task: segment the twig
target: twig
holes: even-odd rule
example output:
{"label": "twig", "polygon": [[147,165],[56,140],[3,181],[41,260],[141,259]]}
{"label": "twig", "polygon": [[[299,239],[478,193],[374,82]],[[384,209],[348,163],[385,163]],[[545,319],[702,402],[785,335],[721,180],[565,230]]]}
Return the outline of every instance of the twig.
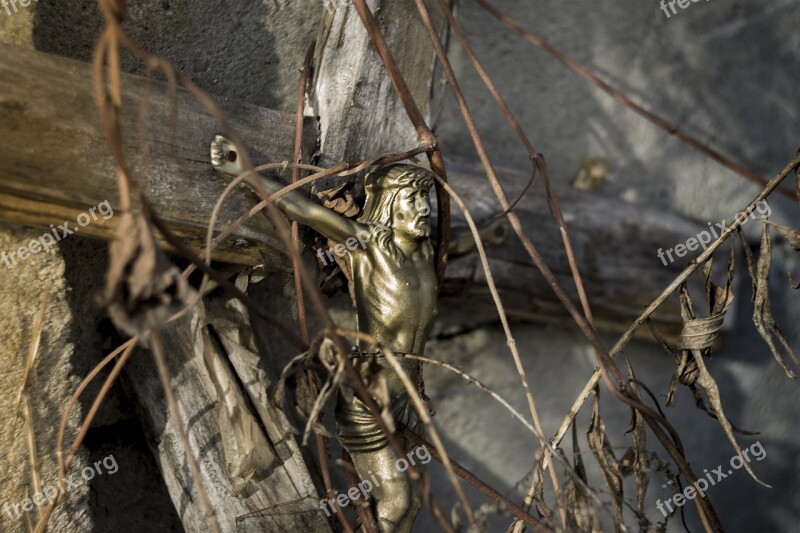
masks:
{"label": "twig", "polygon": [[[537,434],[543,435],[543,431],[536,406],[516,344],[515,340],[511,331],[507,316],[493,278],[485,251],[474,220],[462,200],[446,182],[441,182],[442,186],[454,200],[462,212],[475,240],[476,247],[491,295],[495,304],[513,360],[527,399],[528,405]],[[558,485],[554,467],[550,471],[555,490],[558,494]],[[543,440],[541,446],[546,447]]]}
{"label": "twig", "polygon": [[[478,244],[479,251],[484,270],[488,275],[487,279],[507,338],[507,344],[511,350],[519,377],[526,395],[534,424],[539,433],[543,433],[541,424],[532,393],[512,335],[499,296],[489,273],[488,261],[482,248],[482,244]],[[466,109],[466,104],[461,93],[454,73],[450,65],[445,51],[433,27],[429,12],[423,0],[415,0],[421,18],[441,64],[445,75],[463,114]],[[461,31],[456,31],[456,36],[480,73],[482,71],[476,58],[469,47]],[[534,149],[520,128],[518,127],[522,139],[527,148],[534,164],[539,160]],[[454,30],[461,30],[445,3],[440,2],[440,6],[445,13]],[[559,494],[559,485],[555,470],[551,467],[549,472],[555,495]],[[563,526],[566,527],[566,513],[561,502],[557,499]],[[462,202],[457,200],[471,227],[475,225]],[[578,291],[582,293],[582,285],[575,269]],[[493,87],[487,76],[482,76],[484,80],[491,91]],[[473,139],[479,139],[477,130],[473,128]],[[511,117],[512,125],[516,123],[509,111],[507,115]],[[543,443],[543,453],[549,453]],[[588,302],[585,307],[585,312],[588,313]],[[507,211],[511,210],[509,206],[504,206]],[[463,116],[469,116],[468,110]],[[494,90],[492,94],[498,94]],[[480,144],[476,142],[476,147]]]}
{"label": "twig", "polygon": [[28,380],[38,354],[44,322],[44,317],[47,307],[47,302],[52,284],[49,280],[43,287],[39,309],[35,316],[31,329],[31,336],[22,379],[15,403],[14,412],[14,421],[11,433],[15,433],[17,421],[19,417],[19,409],[22,405],[22,417],[27,429],[27,443],[29,459],[31,470],[31,478],[34,493],[41,491],[41,481],[38,464],[33,413],[29,395],[27,391]]}
{"label": "twig", "polygon": [[[303,125],[306,91],[311,72],[316,41],[312,41],[307,50],[304,60],[296,97],[295,128],[293,163],[291,182],[296,183],[300,177],[300,169],[298,165],[302,162],[303,135]],[[307,344],[309,343],[309,335],[302,280],[295,258],[293,274],[298,319],[301,339]],[[315,438],[323,483],[328,495],[333,490],[327,458],[327,443],[325,437],[315,432]],[[338,502],[336,502],[334,511],[345,532],[353,532],[352,527],[342,512],[338,512]],[[291,235],[293,246],[300,250],[299,224],[294,220],[291,225]],[[310,370],[306,370],[306,377],[312,396],[316,396],[317,388],[314,373]]]}
{"label": "twig", "polygon": [[12,432],[12,436],[15,430],[20,404],[22,405],[22,417],[27,429],[26,438],[30,468],[31,482],[34,493],[39,493],[42,487],[36,442],[35,425],[30,397],[27,391],[28,379],[35,362],[39,349],[49,294],[52,283],[48,281],[43,287],[39,309],[35,317],[31,330],[31,336],[21,386],[15,404],[14,413],[15,417]]}
{"label": "twig", "polygon": [[[443,158],[434,134],[427,125],[422,114],[417,106],[405,81],[369,8],[364,0],[352,0],[355,8],[390,77],[395,90],[399,97],[409,118],[416,129],[419,138],[420,144],[428,148],[427,154],[432,170],[446,182],[447,176]],[[450,236],[450,209],[449,200],[446,193],[437,183],[436,189],[437,197],[437,210],[438,232],[436,262],[436,268],[439,288],[443,285],[444,275],[447,265],[447,254]]]}
{"label": "twig", "polygon": [[138,342],[138,338],[132,338],[114,350],[99,363],[92,370],[81,382],[73,393],[64,409],[61,420],[57,437],[56,454],[57,464],[59,475],[63,478],[68,468],[65,464],[63,455],[64,439],[71,410],[82,393],[99,373],[122,352],[133,348]]}
{"label": "twig", "polygon": [[[306,89],[312,66],[315,44],[313,40],[306,52],[297,92],[295,120],[295,133],[293,159],[294,164],[301,164],[303,143],[303,123]],[[297,256],[293,257],[294,265],[293,274],[295,289],[295,295],[301,338],[308,344],[309,336],[303,291],[303,286],[297,263],[301,259]],[[299,232],[299,226],[297,221],[293,221],[291,225],[291,237],[293,246],[299,250],[301,246]],[[293,167],[292,172],[291,182],[296,183],[301,175],[299,167]]]}
{"label": "twig", "polygon": [[440,367],[457,375],[476,387],[486,393],[494,399],[508,411],[512,416],[518,420],[535,436],[541,439],[544,438],[518,411],[501,396],[479,380],[471,375],[452,365],[432,358],[410,354],[406,354],[403,358],[417,360],[424,363]]}
{"label": "twig", "polygon": [[[608,353],[613,357],[620,353],[631,339],[638,328],[642,326],[662,303],[699,267],[707,261],[741,223],[735,217],[733,222],[715,241],[711,243],[703,253],[695,259],[664,289],[660,295],[651,302],[637,319],[629,327]],[[595,370],[591,377],[578,396],[550,442],[554,447],[558,445],[575,417],[600,379],[600,370]],[[767,185],[755,199],[751,201],[743,211],[748,212],[775,190],[784,179],[794,170],[800,167],[800,157],[796,157],[774,178]]]}
{"label": "twig", "polygon": [[[551,527],[539,521],[523,510],[501,494],[492,488],[470,471],[458,463],[451,460],[452,465],[457,475],[479,490],[485,495],[503,506],[515,516],[529,525],[540,531],[554,531]],[[434,459],[444,464],[442,458],[434,446],[408,428],[399,424],[399,429],[402,435],[413,442],[418,446],[425,446]]]}
{"label": "twig", "polygon": [[[202,479],[197,463],[191,449],[184,427],[183,419],[181,414],[170,382],[170,378],[162,345],[158,334],[154,331],[150,333],[150,338],[153,356],[165,396],[171,418],[176,431],[186,453],[186,459],[193,478],[197,481]],[[205,517],[211,528],[216,533],[220,533],[221,531],[216,515],[206,490],[202,483],[196,482],[196,488],[205,512]]]}
{"label": "twig", "polygon": [[[104,382],[82,424],[78,434],[70,447],[65,459],[61,462],[63,441],[59,442],[60,447],[57,451],[57,457],[60,463],[59,483],[63,482],[66,472],[70,467],[85,436],[94,418],[106,396],[131,354],[136,343],[131,339],[131,343],[125,350]],[[58,492],[53,500],[43,512],[37,524],[35,532],[42,533],[46,531],[49,518],[61,499],[62,492]],[[88,376],[81,385],[90,381]]]}
{"label": "twig", "polygon": [[430,434],[434,444],[435,449],[441,454],[442,459],[441,461],[448,475],[470,523],[474,521],[473,514],[467,498],[457,479],[453,469],[452,462],[445,450],[439,434],[432,422],[430,415],[420,397],[416,387],[402,367],[393,352],[384,346],[382,350],[386,358],[390,365],[397,374],[408,392],[409,396],[417,411],[418,415]]}
{"label": "twig", "polygon": [[[569,234],[557,196],[552,186],[544,159],[536,150],[513,113],[500,94],[490,77],[481,64],[468,42],[458,22],[446,4],[445,0],[438,0],[440,8],[446,16],[449,23],[468,59],[489,91],[492,97],[527,152],[533,168],[531,180],[525,189],[531,184],[538,169],[542,176],[552,216],[558,224],[568,262],[585,317],[591,325],[593,321],[590,306],[579,272]],[[535,478],[526,496],[523,507],[527,511],[532,503],[535,484]],[[558,495],[558,488],[557,479],[554,471],[550,468],[550,473],[554,488],[554,492]],[[562,525],[566,528],[566,517],[564,508],[560,507]],[[509,205],[505,210],[506,214],[512,210],[515,202]],[[551,451],[545,447],[542,452],[547,456]],[[524,190],[517,201],[525,194]]]}
{"label": "twig", "polygon": [[[501,396],[474,377],[469,374],[450,364],[427,357],[410,354],[404,354],[404,358],[418,361],[445,369],[457,375],[469,383],[475,386],[489,395],[505,408],[531,432],[552,454],[558,460],[563,461],[561,455],[556,453],[544,439],[543,435],[536,432],[535,428],[515,409]],[[565,463],[567,473],[573,477],[573,481],[580,485],[596,502],[599,507],[607,507],[607,502],[601,501],[594,492],[569,466],[569,464]]]}
{"label": "twig", "polygon": [[[595,350],[602,370],[602,376],[608,389],[616,398],[639,411],[656,436],[676,463],[690,484],[695,481],[695,476],[685,459],[680,437],[670,423],[658,413],[641,402],[637,394],[626,381],[622,373],[613,362],[593,328],[578,311],[569,299],[551,271],[544,262],[525,232],[517,215],[512,211],[507,214],[511,224],[529,255],[549,285]],[[508,212],[509,202],[491,164],[470,112],[448,60],[437,38],[432,40],[438,56],[445,72],[466,126],[491,185],[503,208]],[[706,498],[701,497],[695,500],[701,519],[708,530],[720,530],[719,521]],[[614,375],[617,385],[612,382],[609,372]],[[429,19],[426,25],[430,34],[431,26]]]}
{"label": "twig", "polygon": [[[352,502],[356,509],[356,513],[359,518],[366,533],[378,533],[374,516],[369,505],[368,500],[365,499],[357,502],[355,501]],[[342,449],[342,463],[346,486],[353,487],[358,483],[357,476],[357,472],[353,464],[352,458],[346,449]],[[337,510],[335,514],[340,515],[344,514]]]}

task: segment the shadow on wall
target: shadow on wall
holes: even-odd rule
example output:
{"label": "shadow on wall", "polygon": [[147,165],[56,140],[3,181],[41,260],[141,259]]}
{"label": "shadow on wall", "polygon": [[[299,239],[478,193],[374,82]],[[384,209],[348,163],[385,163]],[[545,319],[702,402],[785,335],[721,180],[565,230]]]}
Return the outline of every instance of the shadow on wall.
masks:
{"label": "shadow on wall", "polygon": [[[316,35],[323,10],[320,0],[294,0],[290,2],[273,0],[222,3],[203,0],[145,0],[129,3],[125,29],[143,48],[170,61],[173,66],[196,81],[203,89],[215,95],[233,98],[264,107],[288,111],[293,109],[296,86],[280,87],[274,80],[285,79],[287,70],[296,72],[301,64],[307,46]],[[34,31],[34,44],[39,50],[89,62],[103,23],[96,0],[39,0]],[[124,54],[123,69],[130,73],[144,75],[143,65],[129,54]]]}
{"label": "shadow on wall", "polygon": [[[625,1],[587,6],[583,3],[548,0],[522,7],[518,0],[494,0],[494,4],[522,25],[644,106],[708,142],[713,147],[770,178],[796,152],[798,108],[794,88],[797,84],[798,15],[792,0],[777,1],[767,6],[755,0],[705,4],[667,19],[656,2]],[[674,204],[683,213],[700,219],[721,218],[719,208],[736,199],[753,196],[754,187],[633,113],[557,61],[513,33],[472,2],[465,3],[458,14],[472,46],[538,150],[545,155],[554,181],[570,182],[586,157],[603,157],[609,160],[614,187],[631,190],[642,203]],[[495,165],[522,169],[530,168],[525,153],[484,89],[456,43],[451,47],[455,70]],[[451,97],[438,130],[446,154],[475,159],[474,150]],[[722,198],[712,192],[713,187],[723,191]]]}
{"label": "shadow on wall", "polygon": [[[796,38],[790,38],[799,19],[793,2],[777,2],[767,7],[756,1],[699,5],[703,9],[678,14],[667,20],[659,10],[638,9],[629,17],[638,21],[627,25],[637,46],[622,42],[613,52],[598,48],[588,66],[627,95],[728,156],[769,179],[793,156],[797,147],[797,120],[800,113],[796,97],[798,56]],[[652,202],[655,194],[687,215],[703,220],[731,214],[756,194],[755,185],[711,161],[656,126],[652,126],[599,91],[593,92],[590,144],[611,157],[621,186],[635,190],[642,202]],[[777,194],[769,200],[782,208],[797,209]],[[578,83],[585,83],[570,72]]]}
{"label": "shadow on wall", "polygon": [[[87,502],[66,496],[63,505],[70,512],[84,511],[91,516],[91,522],[96,531],[144,531],[175,532],[182,531],[181,523],[145,437],[140,416],[117,379],[87,433],[82,446],[89,464],[112,454],[119,465],[112,475],[99,475],[89,481],[89,497]],[[98,307],[93,299],[102,291],[104,275],[108,267],[107,243],[86,239],[65,239],[59,243],[59,249],[64,259],[65,296],[73,316],[82,318],[74,322],[69,337],[70,345],[74,346],[74,353],[70,360],[72,373],[79,379],[85,377],[110,349],[123,343],[102,308]],[[86,415],[109,372],[108,366],[79,398],[79,411]],[[47,416],[60,419],[64,405],[49,405]],[[80,470],[73,468],[70,474],[80,476]],[[68,431],[66,443],[75,436]],[[49,346],[51,342],[44,338],[43,346]]]}

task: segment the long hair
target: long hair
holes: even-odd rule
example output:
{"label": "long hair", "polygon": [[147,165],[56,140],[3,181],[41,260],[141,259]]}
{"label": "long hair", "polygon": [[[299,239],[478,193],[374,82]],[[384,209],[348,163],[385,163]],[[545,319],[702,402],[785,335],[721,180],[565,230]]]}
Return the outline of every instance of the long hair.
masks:
{"label": "long hair", "polygon": [[[402,264],[404,257],[394,244],[393,239],[394,202],[398,192],[406,188],[430,190],[434,180],[430,170],[411,164],[392,164],[378,167],[368,173],[364,179],[365,202],[364,207],[358,221],[369,226],[370,241],[374,241],[380,247],[391,255],[393,259]],[[421,247],[426,260],[431,260],[433,256],[433,249],[430,238],[427,238]],[[384,230],[388,227],[389,231]]]}

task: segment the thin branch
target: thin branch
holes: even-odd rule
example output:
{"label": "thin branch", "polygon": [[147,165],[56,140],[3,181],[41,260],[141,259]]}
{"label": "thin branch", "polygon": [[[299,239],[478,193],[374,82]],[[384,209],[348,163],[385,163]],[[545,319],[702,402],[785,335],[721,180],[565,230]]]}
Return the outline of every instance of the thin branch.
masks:
{"label": "thin branch", "polygon": [[[63,478],[66,474],[68,467],[65,463],[63,454],[65,433],[68,425],[69,415],[73,407],[82,393],[101,371],[122,352],[133,348],[137,344],[138,338],[130,339],[114,350],[99,363],[92,370],[81,382],[71,396],[63,412],[57,437],[56,454],[57,464],[59,475]],[[72,461],[72,453],[67,461]]]}
{"label": "thin branch", "polygon": [[[544,159],[536,150],[513,113],[497,89],[490,77],[481,64],[466,38],[459,23],[450,10],[444,0],[438,0],[440,8],[446,16],[449,23],[468,59],[489,91],[492,97],[527,152],[533,168],[531,179],[525,189],[532,183],[538,169],[542,176],[552,216],[558,224],[563,244],[578,295],[587,321],[592,325],[593,321],[589,303],[577,265],[574,252],[558,198],[552,186]],[[533,501],[535,482],[535,477],[524,500],[523,509],[528,510]],[[551,468],[550,473],[554,488],[554,492],[558,494],[558,486],[554,471]],[[561,510],[562,525],[566,528],[566,519],[565,512],[562,506]],[[505,210],[506,214],[514,208],[514,202]],[[550,450],[546,448],[542,451],[545,455],[549,454]],[[517,201],[525,194],[524,190]]]}
{"label": "thin branch", "polygon": [[[60,467],[58,485],[62,484],[67,471],[70,467],[94,418],[106,396],[131,354],[136,343],[134,337],[119,359],[110,373],[96,397],[80,429]],[[47,528],[47,524],[53,511],[60,501],[63,492],[59,491],[51,503],[46,507],[37,524],[35,533],[44,533]],[[62,440],[57,451],[57,457],[60,463],[62,454],[63,440]],[[81,385],[90,381],[88,376]]]}
{"label": "thin branch", "polygon": [[[724,242],[741,224],[735,216],[734,221],[715,241],[711,243],[703,253],[695,259],[651,302],[637,319],[629,327],[608,353],[613,357],[620,353],[631,339],[638,328],[642,326],[663,302],[688,279],[688,277],[710,258],[713,254]],[[595,371],[578,396],[550,442],[554,446],[558,445],[568,429],[572,421],[586,401],[601,377],[599,369]],[[774,178],[767,185],[748,205],[742,212],[749,212],[779,186],[782,181],[793,171],[800,168],[800,155],[794,159]]]}
{"label": "thin branch", "polygon": [[[316,42],[312,41],[306,52],[297,92],[296,104],[294,149],[292,163],[297,164],[301,163],[303,144],[303,124],[306,88],[308,83]],[[293,258],[294,264],[293,274],[296,303],[301,337],[307,344],[309,341],[309,334],[304,300],[302,279],[300,275],[297,262],[300,256]],[[301,249],[298,221],[293,221],[291,225],[291,237],[294,248]],[[292,170],[291,182],[296,183],[300,177],[300,169],[295,166]]]}
{"label": "thin branch", "polygon": [[[511,501],[488,485],[470,471],[455,461],[451,461],[453,467],[457,475],[479,490],[485,495],[494,501],[502,505],[516,517],[534,528],[538,531],[554,531],[551,527],[534,518]],[[425,440],[407,427],[401,425],[399,428],[402,435],[413,442],[418,446],[425,446],[433,458],[443,464],[444,463],[435,446]]]}
{"label": "thin branch", "polygon": [[[296,99],[294,149],[292,162],[293,164],[291,181],[293,184],[299,181],[301,169],[297,166],[302,162],[303,136],[303,126],[306,91],[312,68],[313,58],[316,42],[312,41],[306,52],[298,86]],[[296,261],[293,272],[297,312],[301,338],[307,345],[310,341],[306,312],[302,279]],[[315,439],[319,460],[319,466],[326,492],[329,496],[333,490],[327,457],[327,441],[323,435],[315,432]],[[299,224],[294,220],[291,225],[291,235],[293,246],[300,250]],[[338,512],[338,501],[334,510],[337,518],[345,531],[353,533],[352,527],[342,512]],[[314,373],[310,369],[305,372],[311,394],[315,396],[317,392],[316,380]]]}
{"label": "thin branch", "polygon": [[31,483],[34,493],[39,493],[42,487],[36,441],[34,415],[28,391],[28,380],[38,355],[47,304],[52,282],[48,281],[42,289],[40,305],[31,328],[31,335],[21,384],[15,404],[14,417],[11,434],[15,433],[16,425],[19,415],[20,403],[22,407],[22,417],[27,430],[26,439],[30,469]]}
{"label": "thin branch", "polygon": [[[531,391],[523,364],[516,346],[516,342],[511,331],[507,316],[493,278],[483,244],[476,225],[469,211],[462,200],[448,184],[442,181],[441,185],[454,200],[464,216],[475,240],[476,247],[488,286],[494,302],[506,337],[506,341],[513,358],[527,401],[528,405],[537,434],[543,436],[543,431],[533,395]],[[555,492],[558,493],[558,483],[554,468],[551,467],[550,472]],[[542,439],[542,448],[547,447]]]}
{"label": "thin branch", "polygon": [[205,512],[205,517],[213,532],[220,533],[221,531],[216,515],[207,492],[201,480],[201,474],[194,456],[191,452],[191,448],[184,427],[183,420],[170,381],[169,373],[162,345],[158,333],[150,332],[150,338],[153,356],[164,393],[170,415],[175,429],[186,453],[185,455],[192,477],[195,481],[198,494]]}
{"label": "thin branch", "polygon": [[476,378],[453,365],[432,358],[410,354],[406,354],[403,358],[417,360],[421,362],[442,368],[457,375],[469,383],[486,393],[501,405],[529,431],[539,439],[543,438],[542,434],[538,433],[534,427],[505,399],[486,385]]}
{"label": "thin branch", "polygon": [[[390,77],[395,90],[399,97],[409,118],[416,129],[420,144],[428,147],[427,155],[433,171],[447,181],[447,176],[443,158],[437,143],[435,136],[426,123],[422,114],[417,106],[390,50],[365,0],[352,0],[355,8]],[[437,198],[437,217],[438,225],[436,267],[439,288],[443,285],[444,275],[447,265],[447,256],[450,237],[450,205],[446,192],[437,184],[436,188]]]}
{"label": "thin branch", "polygon": [[[658,413],[641,402],[637,392],[627,383],[624,376],[614,363],[593,328],[578,311],[569,299],[552,272],[544,262],[525,232],[517,215],[512,211],[507,214],[512,226],[532,260],[587,339],[595,350],[602,370],[601,374],[608,389],[616,398],[639,411],[656,436],[676,463],[690,484],[697,479],[685,459],[680,437],[670,423]],[[436,35],[431,35],[438,58],[442,65],[471,138],[491,185],[503,208],[508,211],[509,201],[496,175],[452,69]],[[720,528],[718,518],[705,497],[695,499],[701,519],[708,530],[716,530]],[[428,20],[426,26],[430,35],[432,26]],[[616,384],[611,379],[609,374],[613,374]]]}

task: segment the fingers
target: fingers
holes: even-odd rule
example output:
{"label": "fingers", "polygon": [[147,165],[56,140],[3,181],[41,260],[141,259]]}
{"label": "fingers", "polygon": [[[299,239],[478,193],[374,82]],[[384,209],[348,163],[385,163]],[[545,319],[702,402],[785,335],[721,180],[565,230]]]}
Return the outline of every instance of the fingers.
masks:
{"label": "fingers", "polygon": [[237,159],[236,154],[235,145],[223,135],[215,135],[210,144],[210,158],[212,166],[219,171],[225,173],[235,173],[237,169],[234,163]]}

